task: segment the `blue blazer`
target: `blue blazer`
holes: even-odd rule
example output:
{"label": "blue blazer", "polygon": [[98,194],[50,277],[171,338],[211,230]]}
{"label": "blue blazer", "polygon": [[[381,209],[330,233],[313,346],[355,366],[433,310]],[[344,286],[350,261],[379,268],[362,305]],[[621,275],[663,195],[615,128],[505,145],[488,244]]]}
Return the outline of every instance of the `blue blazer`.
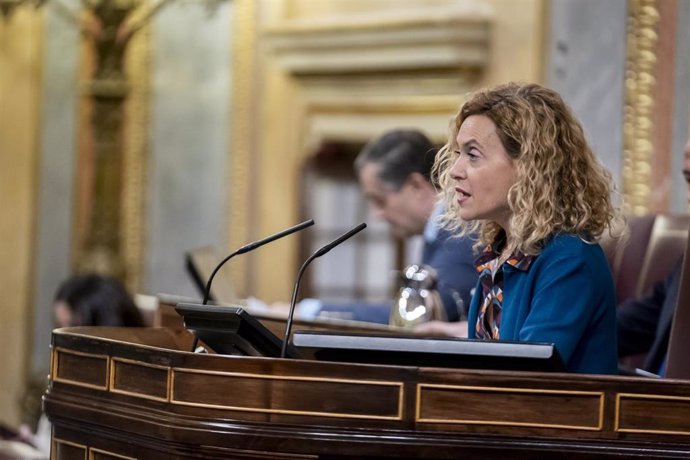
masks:
{"label": "blue blazer", "polygon": [[456,321],[466,318],[471,299],[471,292],[478,280],[478,274],[475,268],[473,251],[472,246],[474,242],[471,237],[452,237],[450,232],[440,227],[434,242],[425,242],[423,251],[422,262],[434,268],[437,273],[439,294],[444,305],[449,321]]}
{"label": "blue blazer", "polygon": [[[503,305],[499,332],[501,340],[554,343],[568,370],[572,372],[600,374],[617,374],[617,337],[615,288],[606,258],[599,244],[586,244],[577,235],[556,235],[548,242],[526,271],[522,271],[507,264],[503,265],[504,274]],[[478,284],[470,306],[468,334],[471,339],[476,337],[475,327],[483,289]]]}
{"label": "blue blazer", "polygon": [[618,337],[619,352],[620,356],[624,356],[642,353],[646,353],[644,364],[644,369],[653,373],[659,373],[666,357],[673,318],[681,282],[682,262],[682,257],[673,270],[665,279],[654,286],[652,291],[643,297],[628,299],[617,308]]}

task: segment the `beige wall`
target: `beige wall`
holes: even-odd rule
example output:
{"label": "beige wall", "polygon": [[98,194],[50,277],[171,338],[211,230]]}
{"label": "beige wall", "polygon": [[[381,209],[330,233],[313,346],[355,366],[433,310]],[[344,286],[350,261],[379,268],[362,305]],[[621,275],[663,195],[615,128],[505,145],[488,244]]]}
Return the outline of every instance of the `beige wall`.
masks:
{"label": "beige wall", "polygon": [[544,70],[546,38],[547,8],[543,0],[489,0],[494,17],[493,23],[492,52],[487,72],[481,84],[489,86],[512,81],[544,83]]}
{"label": "beige wall", "polygon": [[0,198],[0,277],[0,384],[0,421],[14,427],[20,420],[19,402],[26,374],[31,313],[31,292],[32,252],[36,188],[36,136],[38,121],[39,75],[41,22],[39,14],[29,9],[22,8],[6,21],[0,21]]}
{"label": "beige wall", "polygon": [[487,72],[482,78],[482,84],[492,85],[509,81],[523,81],[542,82],[544,77],[544,40],[547,6],[543,0],[365,0],[333,0],[329,1],[299,0],[285,0],[283,8],[273,8],[273,18],[282,11],[283,17],[307,20],[339,14],[353,14],[368,19],[384,11],[411,9],[422,7],[436,7],[465,5],[469,8],[474,8],[479,4],[483,4],[491,11],[493,28],[491,61]]}
{"label": "beige wall", "polygon": [[[245,201],[256,210],[243,213],[234,209],[235,214],[248,216],[245,220],[254,222],[252,240],[297,223],[299,218],[299,169],[312,143],[315,106],[346,104],[347,95],[329,94],[328,85],[335,89],[350,85],[352,89],[352,104],[361,104],[343,115],[352,130],[359,124],[365,129],[376,123],[376,116],[358,118],[357,114],[375,110],[376,103],[391,105],[391,118],[380,122],[379,128],[391,128],[387,124],[401,112],[400,121],[428,130],[430,120],[439,120],[432,135],[445,132],[448,120],[460,104],[464,94],[473,89],[508,81],[543,81],[544,41],[546,11],[543,0],[471,0],[406,0],[339,0],[325,1],[297,0],[261,2],[259,36],[259,49],[263,50],[257,72],[262,75],[255,96],[260,105],[260,113],[251,125],[259,127],[253,160],[256,193]],[[291,75],[271,52],[264,32],[279,24],[298,29],[303,26],[316,23],[325,29],[330,22],[337,24],[341,18],[358,18],[369,23],[397,16],[404,22],[415,17],[414,10],[429,14],[438,14],[442,20],[446,8],[453,11],[467,9],[469,16],[487,14],[490,18],[490,33],[488,53],[483,69],[476,74],[469,73],[467,78],[461,76],[462,70],[433,69],[401,76],[398,72],[349,79],[340,75],[310,77]],[[250,293],[268,301],[288,300],[299,264],[296,237],[273,243],[270,250],[256,251],[237,263],[244,266],[251,280]],[[429,112],[424,104],[440,106],[435,116],[404,117],[413,105],[421,108],[421,112]],[[229,246],[234,247],[245,242],[233,240]],[[387,84],[381,85],[386,80],[395,88],[388,92]],[[376,95],[376,85],[380,85],[381,92]],[[328,123],[336,118],[328,115]],[[400,100],[400,107],[394,107]]]}

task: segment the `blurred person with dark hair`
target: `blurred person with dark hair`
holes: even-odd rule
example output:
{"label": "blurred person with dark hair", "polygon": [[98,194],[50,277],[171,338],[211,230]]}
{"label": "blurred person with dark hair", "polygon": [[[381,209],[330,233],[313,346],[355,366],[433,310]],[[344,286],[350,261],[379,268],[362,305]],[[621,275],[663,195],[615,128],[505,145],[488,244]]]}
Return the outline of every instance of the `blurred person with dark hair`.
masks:
{"label": "blurred person with dark hair", "polygon": [[464,318],[471,296],[471,291],[478,277],[473,264],[472,239],[468,237],[451,238],[451,233],[440,227],[438,219],[444,212],[444,206],[439,200],[438,193],[430,177],[438,150],[425,134],[413,129],[398,129],[387,132],[366,144],[355,160],[355,169],[362,190],[368,199],[376,216],[388,222],[394,235],[399,238],[407,238],[417,235],[423,235],[424,245],[420,263],[430,266],[436,271],[439,292],[448,321],[454,322]]}
{"label": "blurred person with dark hair", "polygon": [[[53,305],[55,326],[59,328],[79,326],[105,326],[142,327],[146,325],[140,310],[121,282],[114,277],[96,274],[79,274],[71,277],[61,283],[56,292]],[[38,419],[35,435],[29,424],[22,425],[19,430],[19,438],[48,455],[50,448],[50,424],[46,416],[40,413],[40,398],[45,390],[45,378],[43,375],[37,385],[30,381],[24,400],[25,412],[36,414],[26,418]]]}
{"label": "blurred person with dark hair", "polygon": [[[645,354],[643,366],[644,370],[661,376],[665,376],[667,354],[673,319],[679,295],[683,262],[682,257],[668,276],[655,285],[651,291],[640,297],[629,299],[620,304],[617,310],[619,356],[623,357],[638,354]],[[684,147],[684,160],[682,172],[687,185],[687,198],[690,203],[690,139]],[[632,370],[622,367],[626,373]]]}
{"label": "blurred person with dark hair", "polygon": [[62,283],[55,294],[54,305],[55,322],[57,327],[84,326],[128,326],[139,327],[145,325],[141,312],[130,295],[119,281],[112,277],[94,274],[75,275]]}

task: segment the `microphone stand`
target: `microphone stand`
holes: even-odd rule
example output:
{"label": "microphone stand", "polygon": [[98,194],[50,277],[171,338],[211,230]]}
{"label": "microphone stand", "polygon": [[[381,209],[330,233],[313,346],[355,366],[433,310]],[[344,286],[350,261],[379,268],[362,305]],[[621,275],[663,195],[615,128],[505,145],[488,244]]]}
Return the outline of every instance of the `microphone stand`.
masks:
{"label": "microphone stand", "polygon": [[335,240],[314,252],[302,265],[298,273],[292,296],[286,324],[285,335],[281,350],[281,358],[285,358],[292,325],[297,296],[302,275],[307,266],[316,258],[321,256],[362,230],[367,226],[365,222],[360,224]]}
{"label": "microphone stand", "polygon": [[[216,274],[224,264],[237,255],[251,251],[261,246],[301,230],[314,224],[314,219],[310,219],[299,224],[260,240],[248,244],[240,248],[226,257],[215,267],[208,280],[205,289],[202,305],[206,305],[209,299],[212,282]],[[196,350],[198,343],[198,338],[195,334],[192,349],[192,353]]]}
{"label": "microphone stand", "polygon": [[304,271],[311,261],[319,256],[315,252],[304,262],[299,271],[297,276],[297,280],[294,286],[288,315],[286,324],[285,337],[282,345],[280,358],[285,358],[288,342],[293,320],[296,303],[297,296],[302,275]]}

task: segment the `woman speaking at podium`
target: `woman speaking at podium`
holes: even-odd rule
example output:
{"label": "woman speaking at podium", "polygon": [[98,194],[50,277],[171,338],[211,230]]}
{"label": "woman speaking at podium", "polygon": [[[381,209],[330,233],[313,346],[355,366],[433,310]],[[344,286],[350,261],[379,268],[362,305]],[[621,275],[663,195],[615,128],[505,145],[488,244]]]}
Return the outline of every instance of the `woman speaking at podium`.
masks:
{"label": "woman speaking at podium", "polygon": [[476,232],[480,254],[475,263],[480,275],[468,314],[468,337],[481,339],[554,343],[569,372],[617,374],[615,290],[607,260],[597,241],[604,232],[610,230],[619,215],[611,202],[612,178],[599,162],[586,142],[582,127],[557,93],[540,85],[511,83],[475,93],[462,107],[452,123],[449,139],[437,158],[435,172],[446,203],[445,225],[463,235]]}

